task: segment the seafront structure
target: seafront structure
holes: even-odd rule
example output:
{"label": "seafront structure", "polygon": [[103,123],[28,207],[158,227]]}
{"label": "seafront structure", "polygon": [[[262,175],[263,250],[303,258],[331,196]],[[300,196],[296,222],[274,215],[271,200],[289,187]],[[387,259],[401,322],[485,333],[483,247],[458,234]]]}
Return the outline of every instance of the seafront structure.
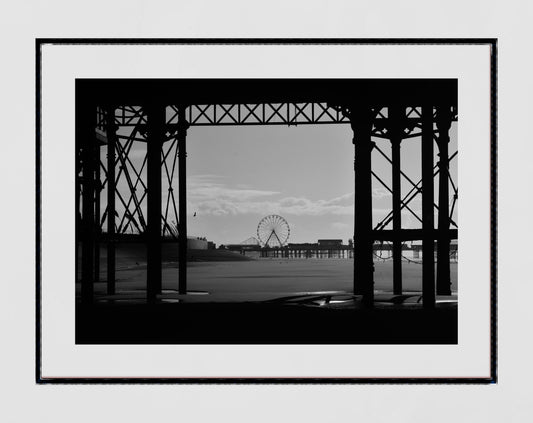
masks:
{"label": "seafront structure", "polygon": [[262,258],[353,258],[353,245],[343,245],[341,240],[320,240],[316,243],[288,243],[285,245],[274,245],[276,246],[262,245],[258,240],[256,244],[248,241],[238,244],[226,244],[225,248],[229,250],[237,252],[243,255],[247,255]]}
{"label": "seafront structure", "polygon": [[[257,243],[245,242],[237,244],[225,244],[224,248],[231,251],[237,252],[242,255],[259,258],[284,258],[291,259],[330,258],[353,259],[353,244],[350,239],[348,244],[343,244],[341,240],[319,240],[315,243],[290,243],[281,247],[262,247],[256,239]],[[401,244],[401,260],[412,262],[421,263],[423,245],[420,243],[408,243],[406,242]],[[375,241],[373,247],[374,258],[381,261],[392,260],[394,259],[393,253],[394,247],[392,243],[381,241]],[[458,246],[456,240],[451,240],[450,245],[450,262],[458,262]],[[439,248],[436,242],[434,252]]]}
{"label": "seafront structure", "polygon": [[[245,125],[302,125],[335,124],[350,125],[353,133],[354,156],[354,293],[363,295],[364,302],[370,306],[373,302],[373,245],[376,240],[392,242],[394,268],[393,293],[402,293],[401,250],[404,241],[421,240],[423,255],[423,302],[425,307],[434,308],[436,294],[450,295],[450,239],[457,239],[457,226],[452,217],[457,197],[457,187],[450,178],[449,163],[457,154],[448,151],[450,125],[457,117],[457,79],[421,80],[365,79],[299,80],[278,79],[214,80],[199,79],[155,80],[138,80],[76,79],[76,139],[78,191],[76,209],[79,213],[77,240],[81,245],[81,300],[90,304],[94,297],[93,283],[98,272],[97,251],[102,240],[101,233],[106,229],[108,294],[115,293],[115,269],[114,236],[130,225],[137,226],[144,235],[147,254],[147,301],[154,301],[161,292],[161,239],[175,222],[179,247],[179,268],[178,289],[181,294],[187,294],[186,143],[188,130],[196,126]],[[401,169],[401,143],[408,139],[412,142],[421,141],[421,181],[413,182]],[[392,193],[392,210],[386,218],[374,226],[372,220],[372,177]],[[372,169],[372,150],[378,151],[391,164],[392,186],[388,186]],[[135,166],[129,156],[132,146],[138,143],[144,144],[146,153],[140,169]],[[409,210],[421,223],[421,229],[403,229],[401,219],[402,209]],[[422,195],[422,215],[418,216],[408,205],[418,195]],[[412,186],[410,193],[401,193],[401,178],[407,179]],[[379,146],[383,142],[391,142],[392,156],[387,156]],[[168,193],[162,197],[162,177],[168,178]],[[100,211],[100,195],[107,194],[107,207]],[[438,178],[438,203],[434,203],[434,183]],[[120,181],[128,187],[125,193],[117,188]],[[437,273],[435,277],[435,240],[437,244]],[[117,201],[122,205],[123,215],[118,217]],[[438,163],[434,157],[435,144],[438,149]],[[178,177],[177,187],[172,186],[176,172]],[[450,205],[450,186],[455,194]],[[436,228],[434,210],[439,211]]]}

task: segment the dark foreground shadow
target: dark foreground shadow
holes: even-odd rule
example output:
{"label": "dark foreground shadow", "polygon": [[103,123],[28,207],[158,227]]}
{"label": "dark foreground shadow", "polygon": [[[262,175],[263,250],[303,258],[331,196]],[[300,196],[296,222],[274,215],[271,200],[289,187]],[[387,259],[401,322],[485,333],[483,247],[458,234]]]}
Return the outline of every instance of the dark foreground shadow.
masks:
{"label": "dark foreground shadow", "polygon": [[76,307],[76,344],[83,344],[457,344],[458,334],[457,306],[439,307],[433,310],[409,307],[401,308],[352,309],[344,310],[296,305],[283,305],[268,303],[245,303],[109,304],[82,305],[78,303]]}

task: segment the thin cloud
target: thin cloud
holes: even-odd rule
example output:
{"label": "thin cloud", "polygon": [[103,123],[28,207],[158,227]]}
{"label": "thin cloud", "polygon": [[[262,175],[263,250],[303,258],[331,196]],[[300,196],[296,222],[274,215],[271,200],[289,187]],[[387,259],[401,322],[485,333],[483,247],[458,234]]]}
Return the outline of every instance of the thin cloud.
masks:
{"label": "thin cloud", "polygon": [[291,197],[275,198],[281,192],[273,191],[252,189],[238,185],[233,187],[226,185],[217,175],[195,175],[188,180],[188,193],[189,209],[200,212],[205,215],[212,215],[217,216],[247,214],[260,214],[275,213],[293,215],[306,215],[315,216],[331,214],[336,215],[353,215],[353,193],[348,193],[341,196],[326,200],[313,200],[303,197]]}
{"label": "thin cloud", "polygon": [[191,201],[202,201],[207,199],[212,200],[221,200],[225,203],[231,200],[238,202],[245,201],[253,201],[254,199],[271,196],[280,193],[275,191],[258,190],[239,187],[229,187],[220,181],[222,177],[206,174],[208,175],[195,175],[189,178],[187,185],[188,196]]}

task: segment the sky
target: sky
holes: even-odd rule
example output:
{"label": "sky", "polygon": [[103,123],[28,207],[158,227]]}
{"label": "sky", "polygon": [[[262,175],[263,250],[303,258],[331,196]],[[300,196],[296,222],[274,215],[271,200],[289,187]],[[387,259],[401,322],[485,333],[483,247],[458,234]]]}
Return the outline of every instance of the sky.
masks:
{"label": "sky", "polygon": [[[342,239],[345,244],[353,233],[354,207],[353,132],[348,124],[323,124],[319,125],[279,126],[242,126],[190,127],[187,136],[187,188],[188,236],[205,237],[218,245],[241,242],[256,235],[258,221],[270,214],[279,214],[286,219],[290,227],[289,242],[315,242],[319,239]],[[420,153],[420,138],[403,139],[401,153],[402,169],[413,182],[418,182],[421,176]],[[391,211],[391,194],[373,177],[373,226]],[[386,183],[391,186],[391,166],[375,148],[372,154],[372,169]],[[129,156],[138,170],[146,153],[145,143],[137,143]],[[402,211],[402,226],[406,228],[422,227],[419,222],[408,210]],[[457,150],[457,126],[454,122],[451,132],[450,155]],[[387,139],[375,139],[377,146],[390,157],[390,143]],[[162,185],[165,211],[169,183],[163,168]],[[408,205],[415,213],[420,214],[421,202],[419,196]],[[457,158],[451,163],[450,172],[457,182]],[[128,192],[125,178],[121,178],[117,188],[122,192]],[[402,193],[407,193],[412,185],[402,177]],[[177,200],[177,169],[172,182]],[[177,221],[170,206],[168,221]],[[117,210],[120,214],[125,210],[117,198]],[[102,211],[105,207],[105,191],[102,196]],[[137,194],[142,195],[143,190],[139,184]],[[438,184],[436,180],[435,199],[438,195]],[[146,178],[146,168],[140,173]],[[435,145],[436,161],[438,151]],[[454,220],[458,217],[455,209]],[[145,200],[142,207],[145,211]]]}

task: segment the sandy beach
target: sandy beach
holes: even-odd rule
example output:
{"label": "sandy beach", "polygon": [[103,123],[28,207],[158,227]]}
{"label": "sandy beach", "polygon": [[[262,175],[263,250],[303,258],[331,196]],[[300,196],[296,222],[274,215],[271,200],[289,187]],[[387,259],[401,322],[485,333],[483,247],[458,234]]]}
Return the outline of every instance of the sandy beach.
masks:
{"label": "sandy beach", "polygon": [[[202,252],[193,250],[190,254],[194,261],[189,261],[187,266],[188,280],[188,290],[210,294],[210,300],[222,299],[239,301],[249,299],[267,299],[296,292],[325,291],[353,291],[353,282],[354,264],[352,259],[263,259],[251,260],[235,253],[225,252],[215,255],[216,260]],[[141,248],[129,246],[117,250],[117,293],[129,293],[136,292],[141,296],[146,286],[146,264]],[[178,277],[177,256],[164,247],[163,252],[163,289],[167,294],[178,289]],[[403,276],[403,287],[405,292],[421,292],[422,284],[422,264],[404,260],[402,264]],[[376,292],[392,292],[392,260],[381,260],[376,257],[374,279]],[[102,249],[100,273],[100,282],[95,284],[95,294],[105,295],[106,287],[106,270],[105,249]],[[451,262],[452,291],[457,292],[457,263]]]}

